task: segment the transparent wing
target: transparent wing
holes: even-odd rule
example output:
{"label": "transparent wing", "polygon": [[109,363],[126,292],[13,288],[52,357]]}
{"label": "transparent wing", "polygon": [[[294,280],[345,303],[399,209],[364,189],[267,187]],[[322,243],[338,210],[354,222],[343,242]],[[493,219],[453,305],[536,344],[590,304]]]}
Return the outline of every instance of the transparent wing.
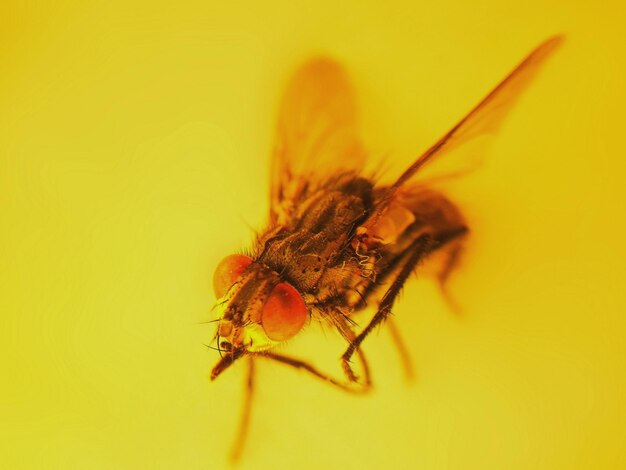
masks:
{"label": "transparent wing", "polygon": [[376,210],[366,225],[373,225],[394,199],[400,189],[404,185],[426,166],[436,158],[480,137],[497,132],[504,119],[519,97],[529,84],[545,61],[563,41],[562,36],[555,36],[544,42],[533,51],[501,82],[475,107],[422,155],[388,188],[378,201]]}
{"label": "transparent wing", "polygon": [[298,70],[289,83],[281,103],[277,125],[276,139],[271,170],[271,210],[272,220],[276,220],[280,212],[288,209],[305,191],[311,177],[319,178],[321,174],[329,174],[344,170],[358,170],[363,167],[365,156],[357,133],[357,113],[354,92],[345,72],[337,63],[328,58],[320,57],[307,62]]}

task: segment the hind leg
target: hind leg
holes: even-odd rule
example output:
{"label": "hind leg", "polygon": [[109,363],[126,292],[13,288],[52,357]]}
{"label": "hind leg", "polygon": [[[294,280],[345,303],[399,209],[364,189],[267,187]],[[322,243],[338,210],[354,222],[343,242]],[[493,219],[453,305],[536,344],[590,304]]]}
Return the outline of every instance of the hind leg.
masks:
{"label": "hind leg", "polygon": [[464,231],[460,232],[456,237],[448,242],[446,246],[442,248],[444,259],[441,267],[437,274],[437,280],[442,295],[453,312],[457,314],[461,313],[461,309],[459,305],[451,294],[448,288],[448,280],[450,276],[459,265],[464,248],[464,243],[467,237],[468,229],[464,226]]}
{"label": "hind leg", "polygon": [[394,320],[391,316],[388,316],[385,321],[391,335],[392,339],[400,358],[404,371],[405,377],[408,382],[412,382],[415,376],[413,364],[405,342]]}

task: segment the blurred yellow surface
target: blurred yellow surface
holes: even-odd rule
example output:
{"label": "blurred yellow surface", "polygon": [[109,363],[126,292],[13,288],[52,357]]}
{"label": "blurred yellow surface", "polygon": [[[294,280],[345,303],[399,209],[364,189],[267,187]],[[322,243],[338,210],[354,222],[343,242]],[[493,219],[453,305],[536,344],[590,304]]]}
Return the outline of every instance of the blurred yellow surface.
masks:
{"label": "blurred yellow surface", "polygon": [[[210,339],[209,315],[212,271],[220,258],[247,245],[267,218],[269,157],[278,98],[288,76],[300,62],[315,53],[328,53],[344,63],[353,78],[361,102],[364,136],[373,156],[396,174],[454,123],[535,46],[553,33],[566,33],[567,41],[516,106],[480,170],[451,185],[451,195],[465,211],[473,232],[462,265],[449,285],[463,312],[453,315],[428,276],[410,280],[395,313],[417,368],[417,381],[407,385],[385,329],[366,342],[377,390],[365,397],[349,396],[281,365],[261,363],[249,442],[240,468],[626,469],[625,358],[624,129],[626,54],[623,45],[624,7],[619,2],[465,2],[446,0],[439,2],[115,2],[4,2],[0,9],[0,199],[0,467],[10,469],[224,469],[239,413],[245,367],[238,365],[211,384],[207,376],[218,355],[204,346]],[[331,333],[310,328],[294,341],[293,350],[338,370],[341,342]]]}

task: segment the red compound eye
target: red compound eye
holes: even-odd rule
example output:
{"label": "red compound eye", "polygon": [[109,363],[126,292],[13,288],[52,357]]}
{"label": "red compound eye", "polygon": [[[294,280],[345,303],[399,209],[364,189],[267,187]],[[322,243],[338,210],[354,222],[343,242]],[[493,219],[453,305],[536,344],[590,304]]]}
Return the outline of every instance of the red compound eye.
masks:
{"label": "red compound eye", "polygon": [[237,254],[228,256],[221,261],[217,267],[214,274],[213,281],[214,292],[218,299],[227,293],[230,288],[252,262],[252,259],[247,256]]}
{"label": "red compound eye", "polygon": [[273,290],[270,295],[262,310],[261,323],[264,330],[268,337],[274,341],[284,341],[296,335],[303,326],[307,318],[307,309],[304,300],[298,291],[291,285],[287,283],[279,283]]}

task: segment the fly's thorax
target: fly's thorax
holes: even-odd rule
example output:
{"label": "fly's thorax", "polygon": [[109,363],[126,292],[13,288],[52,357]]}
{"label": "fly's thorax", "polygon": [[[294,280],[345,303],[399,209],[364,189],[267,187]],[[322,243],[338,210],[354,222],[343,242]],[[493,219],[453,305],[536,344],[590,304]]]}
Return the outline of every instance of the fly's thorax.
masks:
{"label": "fly's thorax", "polygon": [[368,201],[360,194],[354,194],[344,191],[361,189],[357,183],[367,180],[353,179],[350,183],[358,188],[325,189],[314,192],[302,201],[290,222],[279,231],[273,230],[270,235],[261,236],[263,248],[261,260],[278,271],[293,283],[300,291],[309,293],[315,292],[324,287],[322,280],[326,270],[342,262],[345,254],[342,250],[349,242],[353,228],[366,216]]}

